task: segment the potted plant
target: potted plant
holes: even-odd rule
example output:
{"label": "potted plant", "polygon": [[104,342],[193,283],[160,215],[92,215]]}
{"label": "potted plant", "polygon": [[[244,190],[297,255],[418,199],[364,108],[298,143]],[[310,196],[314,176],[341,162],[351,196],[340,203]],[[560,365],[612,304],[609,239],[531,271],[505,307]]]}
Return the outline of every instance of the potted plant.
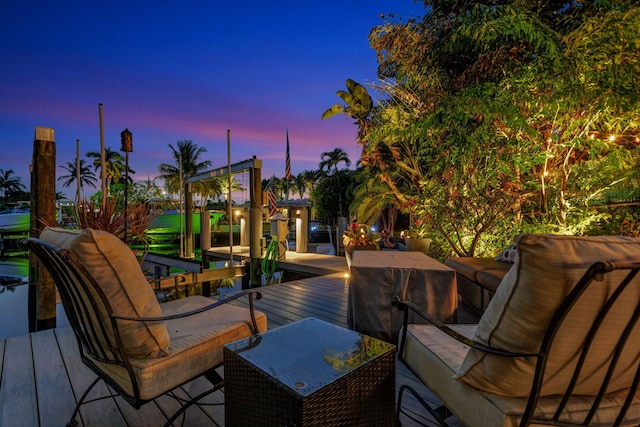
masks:
{"label": "potted plant", "polygon": [[428,253],[432,239],[428,237],[428,221],[421,219],[416,219],[413,223],[405,238],[407,251],[420,251],[428,255]]}
{"label": "potted plant", "polygon": [[342,242],[345,249],[345,257],[349,268],[350,268],[352,255],[354,250],[380,250],[377,240],[381,237],[376,233],[372,233],[369,226],[365,224],[359,224],[354,221],[345,231],[342,237]]}

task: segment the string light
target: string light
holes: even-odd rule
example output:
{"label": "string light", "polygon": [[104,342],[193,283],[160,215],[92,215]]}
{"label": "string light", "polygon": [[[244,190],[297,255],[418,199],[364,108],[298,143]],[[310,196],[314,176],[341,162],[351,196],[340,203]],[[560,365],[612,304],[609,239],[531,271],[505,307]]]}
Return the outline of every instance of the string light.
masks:
{"label": "string light", "polygon": [[592,140],[596,139],[606,140],[610,142],[615,142],[619,144],[626,145],[638,145],[640,142],[640,135],[634,134],[619,134],[600,132],[594,131],[589,133],[588,138]]}

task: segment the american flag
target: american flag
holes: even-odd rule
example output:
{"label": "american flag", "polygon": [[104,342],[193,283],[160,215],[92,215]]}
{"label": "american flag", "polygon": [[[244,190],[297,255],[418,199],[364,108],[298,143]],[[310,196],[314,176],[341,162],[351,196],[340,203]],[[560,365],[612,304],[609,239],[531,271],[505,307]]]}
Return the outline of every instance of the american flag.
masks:
{"label": "american flag", "polygon": [[286,156],[285,177],[288,182],[291,178],[291,166],[290,155],[289,142],[288,131],[287,129],[286,138]]}
{"label": "american flag", "polygon": [[269,209],[270,217],[274,216],[277,212],[277,203],[275,193],[274,193],[272,188],[268,188],[268,193]]}
{"label": "american flag", "polygon": [[277,212],[277,202],[275,194],[273,190],[273,177],[272,177],[267,187],[267,194],[269,206],[269,215],[270,217],[274,216]]}

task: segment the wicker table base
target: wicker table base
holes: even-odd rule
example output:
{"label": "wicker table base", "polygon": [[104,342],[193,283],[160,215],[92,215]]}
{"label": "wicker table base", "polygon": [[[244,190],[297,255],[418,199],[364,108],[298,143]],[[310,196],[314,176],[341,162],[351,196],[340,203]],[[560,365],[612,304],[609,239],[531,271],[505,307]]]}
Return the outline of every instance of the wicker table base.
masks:
{"label": "wicker table base", "polygon": [[238,426],[395,426],[394,400],[395,380],[395,347],[387,343],[313,318],[309,318],[265,333],[255,337],[234,342],[224,347],[225,404],[225,425],[229,427]]}

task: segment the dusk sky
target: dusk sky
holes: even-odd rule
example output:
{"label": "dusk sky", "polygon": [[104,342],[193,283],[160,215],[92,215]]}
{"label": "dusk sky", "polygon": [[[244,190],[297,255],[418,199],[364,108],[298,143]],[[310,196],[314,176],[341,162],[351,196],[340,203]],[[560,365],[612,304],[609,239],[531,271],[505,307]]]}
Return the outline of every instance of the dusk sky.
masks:
{"label": "dusk sky", "polygon": [[[335,91],[344,90],[347,77],[364,84],[376,80],[377,61],[367,39],[370,30],[384,21],[379,15],[392,13],[404,21],[423,14],[422,1],[415,5],[413,0],[245,1],[50,1],[0,0],[0,40],[2,63],[0,67],[0,169],[13,169],[28,188],[35,126],[54,128],[58,166],[75,160],[77,138],[80,142],[81,159],[89,151],[100,151],[98,103],[103,103],[106,147],[120,151],[120,132],[126,128],[133,132],[133,150],[129,158],[136,182],[157,176],[159,163],[173,163],[169,146],[184,138],[208,149],[202,160],[211,160],[213,168],[227,165],[227,129],[231,130],[231,162],[238,162],[255,156],[263,161],[262,177],[284,176],[286,135],[288,129],[293,174],[317,168],[323,152],[339,147],[347,152],[354,166],[361,152],[355,140],[357,127],[343,115],[323,121],[320,116],[328,107],[340,101]],[[58,190],[73,195],[75,190],[59,186]],[[57,166],[57,177],[67,172]],[[96,190],[85,189],[86,196]]]}

